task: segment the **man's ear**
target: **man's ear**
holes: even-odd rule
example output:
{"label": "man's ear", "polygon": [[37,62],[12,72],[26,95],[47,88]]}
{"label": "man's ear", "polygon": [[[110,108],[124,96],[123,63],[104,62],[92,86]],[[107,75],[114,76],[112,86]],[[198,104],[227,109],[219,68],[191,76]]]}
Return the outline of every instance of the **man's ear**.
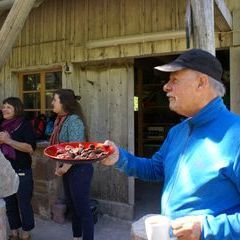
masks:
{"label": "man's ear", "polygon": [[206,88],[206,86],[210,85],[209,84],[209,80],[207,75],[205,74],[200,74],[199,77],[198,87],[199,89]]}

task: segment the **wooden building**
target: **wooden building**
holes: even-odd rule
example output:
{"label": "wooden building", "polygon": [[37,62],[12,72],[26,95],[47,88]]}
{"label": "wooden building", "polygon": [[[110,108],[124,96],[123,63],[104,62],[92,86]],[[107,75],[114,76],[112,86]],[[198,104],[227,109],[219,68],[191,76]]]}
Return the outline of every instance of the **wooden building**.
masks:
{"label": "wooden building", "polygon": [[[150,154],[154,150],[146,147],[144,137],[153,147],[162,142],[168,128],[177,121],[177,117],[168,114],[168,110],[159,113],[159,120],[150,115],[146,117],[143,113],[145,107],[163,109],[166,105],[164,97],[156,95],[156,89],[160,91],[162,82],[168,76],[157,73],[152,70],[154,66],[167,62],[186,50],[187,46],[185,17],[186,13],[187,0],[44,0],[31,10],[0,72],[0,100],[10,96],[18,96],[23,99],[28,114],[41,113],[48,113],[51,109],[51,93],[56,87],[70,88],[82,97],[81,103],[89,131],[89,140],[102,142],[106,139],[110,139],[131,152],[141,154]],[[210,0],[214,2],[215,32],[212,42],[225,69],[225,80],[229,88],[229,107],[240,114],[240,76],[239,72],[240,60],[240,0]],[[130,220],[133,216],[135,201],[135,181],[111,167],[104,167],[96,162],[94,179],[92,187],[92,196],[100,201],[102,211],[109,214]],[[51,206],[56,200],[59,183],[53,173],[53,162],[43,157],[42,151],[46,143],[39,144],[33,162],[35,181],[34,206],[37,213],[47,217],[51,216]],[[227,22],[224,13],[219,5],[222,3],[229,10],[232,23]],[[1,12],[1,24],[7,24],[5,20],[9,12],[9,8]],[[136,107],[134,113],[134,96],[138,97]],[[194,39],[190,39],[190,48],[194,43]],[[147,87],[152,89],[147,91],[144,84],[149,84]],[[155,136],[159,133],[160,137]]]}

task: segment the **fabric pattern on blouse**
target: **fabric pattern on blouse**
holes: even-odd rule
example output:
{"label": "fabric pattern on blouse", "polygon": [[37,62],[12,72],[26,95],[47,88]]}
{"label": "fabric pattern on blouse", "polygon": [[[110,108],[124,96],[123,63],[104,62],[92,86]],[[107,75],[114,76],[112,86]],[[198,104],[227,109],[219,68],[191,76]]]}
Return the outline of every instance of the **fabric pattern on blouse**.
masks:
{"label": "fabric pattern on blouse", "polygon": [[84,126],[82,121],[79,116],[74,114],[75,115],[69,115],[64,121],[60,131],[59,138],[59,142],[68,142],[81,141],[85,141]]}

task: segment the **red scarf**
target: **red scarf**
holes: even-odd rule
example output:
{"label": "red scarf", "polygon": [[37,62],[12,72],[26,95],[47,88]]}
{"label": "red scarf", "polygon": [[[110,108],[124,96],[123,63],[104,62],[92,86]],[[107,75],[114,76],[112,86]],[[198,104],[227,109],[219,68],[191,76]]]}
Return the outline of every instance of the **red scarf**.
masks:
{"label": "red scarf", "polygon": [[63,124],[63,123],[68,115],[69,114],[64,114],[66,115],[58,115],[54,123],[54,127],[53,132],[50,138],[50,145],[56,144],[59,143],[59,136],[61,128]]}

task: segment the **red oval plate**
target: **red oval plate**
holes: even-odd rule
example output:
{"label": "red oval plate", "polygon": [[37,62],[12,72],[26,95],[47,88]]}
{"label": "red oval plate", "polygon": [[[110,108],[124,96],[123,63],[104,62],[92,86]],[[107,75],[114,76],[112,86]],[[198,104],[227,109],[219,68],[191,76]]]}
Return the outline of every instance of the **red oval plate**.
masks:
{"label": "red oval plate", "polygon": [[[90,142],[69,142],[67,143],[63,143],[52,145],[44,149],[44,155],[50,158],[58,161],[72,164],[83,163],[89,163],[102,160],[103,159],[107,157],[111,154],[113,153],[113,147],[111,146],[106,146],[102,144],[104,143]],[[79,144],[82,144],[84,148],[84,149],[88,148],[91,144],[95,146],[95,148],[99,147],[101,150],[107,153],[105,156],[103,156],[95,158],[76,158],[78,159],[67,157],[69,158],[60,158],[57,152],[62,150],[66,152],[65,147],[68,146],[75,148],[79,147]]]}

